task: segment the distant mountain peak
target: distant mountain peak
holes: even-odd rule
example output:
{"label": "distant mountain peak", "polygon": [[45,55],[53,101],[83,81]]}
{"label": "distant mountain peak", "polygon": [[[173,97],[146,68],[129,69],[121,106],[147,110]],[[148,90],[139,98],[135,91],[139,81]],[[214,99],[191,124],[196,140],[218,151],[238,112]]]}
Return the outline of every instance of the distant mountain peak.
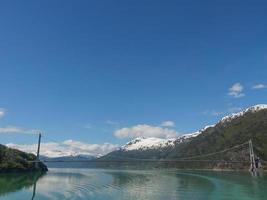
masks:
{"label": "distant mountain peak", "polygon": [[195,137],[201,133],[201,131],[200,131],[193,133],[189,134],[185,134],[177,137],[177,138],[166,139],[151,137],[146,138],[144,137],[138,137],[132,140],[125,145],[119,148],[119,150],[125,151],[140,150],[159,149],[170,147],[174,147],[176,143],[181,143],[190,138]]}
{"label": "distant mountain peak", "polygon": [[174,146],[174,141],[175,143],[176,138],[170,139],[164,139],[151,137],[147,138],[141,137],[139,137],[132,140],[125,145],[120,148],[120,150],[124,151],[139,150],[155,149],[160,148],[164,148],[170,146]]}

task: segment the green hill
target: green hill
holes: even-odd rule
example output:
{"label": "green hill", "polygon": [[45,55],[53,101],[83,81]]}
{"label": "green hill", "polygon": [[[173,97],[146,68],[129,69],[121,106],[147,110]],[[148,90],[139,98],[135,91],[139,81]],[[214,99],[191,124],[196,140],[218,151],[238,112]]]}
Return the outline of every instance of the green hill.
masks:
{"label": "green hill", "polygon": [[[176,142],[174,146],[158,149],[145,149],[130,151],[117,150],[103,157],[102,160],[110,160],[118,158],[123,159],[135,158],[148,159],[182,160],[186,160],[184,162],[168,163],[161,164],[157,163],[157,165],[161,165],[182,168],[208,168],[217,169],[215,168],[245,169],[249,168],[249,149],[248,142],[251,138],[253,145],[255,154],[259,157],[264,167],[266,167],[267,153],[267,105],[257,105],[245,110],[245,111],[225,117],[215,125],[201,131],[201,133],[195,137],[190,137],[182,142]],[[240,147],[221,152],[221,153],[209,155],[214,152],[218,152],[241,144],[245,144]],[[211,162],[206,162],[207,159]]]}
{"label": "green hill", "polygon": [[14,149],[9,148],[3,145],[0,145],[0,171],[1,173],[6,172],[26,172],[39,171],[43,172],[47,171],[47,167],[42,163],[33,163],[27,161],[32,161],[36,160],[36,156],[32,154],[25,153],[21,151]]}
{"label": "green hill", "polygon": [[173,151],[167,157],[171,158],[175,158],[191,156],[205,154],[218,151],[232,147],[236,145],[248,142],[251,139],[253,143],[255,153],[262,159],[267,160],[267,109],[256,111],[248,111],[243,115],[235,118],[228,121],[221,121],[213,127],[207,129],[199,135],[192,140],[183,145],[177,145]]}

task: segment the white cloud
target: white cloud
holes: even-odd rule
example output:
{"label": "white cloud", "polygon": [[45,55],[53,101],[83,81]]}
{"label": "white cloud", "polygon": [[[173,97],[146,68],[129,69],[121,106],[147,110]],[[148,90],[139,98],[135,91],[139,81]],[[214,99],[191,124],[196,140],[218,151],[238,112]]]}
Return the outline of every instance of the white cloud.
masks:
{"label": "white cloud", "polygon": [[163,121],[161,124],[161,126],[166,127],[175,127],[175,122],[171,121]]}
{"label": "white cloud", "polygon": [[228,95],[233,97],[236,98],[240,98],[246,95],[243,93],[242,93],[244,89],[244,88],[240,83],[236,83],[230,88],[229,89]]}
{"label": "white cloud", "polygon": [[144,124],[140,124],[132,127],[128,127],[116,130],[114,133],[115,136],[119,138],[127,138],[146,137],[167,138],[173,138],[177,136],[178,134],[175,130],[167,128],[164,128],[156,126],[152,126]]}
{"label": "white cloud", "polygon": [[257,84],[253,86],[252,89],[254,90],[263,89],[267,87],[265,84]]}
{"label": "white cloud", "polygon": [[6,114],[6,109],[2,108],[0,108],[0,118],[3,118]]}
{"label": "white cloud", "polygon": [[[69,156],[84,155],[97,156],[104,155],[118,148],[118,145],[110,144],[111,143],[97,144],[90,144],[78,141],[72,140],[67,140],[60,143],[52,142],[45,143],[41,143],[41,145],[40,154],[44,156],[53,157]],[[18,149],[25,152],[36,154],[37,148],[37,144],[23,145],[22,145],[10,143],[5,145],[9,146],[7,147]]]}
{"label": "white cloud", "polygon": [[0,134],[3,133],[17,133],[32,134],[38,134],[36,133],[40,132],[40,130],[34,129],[27,129],[19,127],[13,126],[8,126],[4,127],[0,127]]}

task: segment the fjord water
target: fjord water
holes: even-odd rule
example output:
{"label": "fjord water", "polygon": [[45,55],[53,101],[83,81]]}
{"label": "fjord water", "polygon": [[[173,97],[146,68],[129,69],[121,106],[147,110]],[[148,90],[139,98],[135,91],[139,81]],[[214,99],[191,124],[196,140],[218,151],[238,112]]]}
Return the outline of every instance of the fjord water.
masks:
{"label": "fjord water", "polygon": [[114,170],[92,169],[51,169],[46,175],[34,174],[0,174],[0,200],[27,200],[31,199],[42,200],[66,199],[77,200],[86,200],[90,199],[99,200],[117,200],[121,199],[130,200],[187,200],[205,200],[209,199],[214,200],[257,200],[266,199],[267,195],[267,174],[261,174],[256,177],[247,172],[219,172],[197,171],[154,170],[149,171],[135,170]]}

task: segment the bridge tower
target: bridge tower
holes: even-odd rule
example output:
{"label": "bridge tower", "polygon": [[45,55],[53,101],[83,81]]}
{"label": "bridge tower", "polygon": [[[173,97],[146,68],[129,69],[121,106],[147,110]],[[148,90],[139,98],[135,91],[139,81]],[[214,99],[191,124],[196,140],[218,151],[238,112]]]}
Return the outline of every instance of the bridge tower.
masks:
{"label": "bridge tower", "polygon": [[39,133],[38,142],[37,155],[37,160],[39,161],[40,148],[41,140],[41,133]]}
{"label": "bridge tower", "polygon": [[255,159],[255,155],[254,154],[252,141],[250,138],[249,142],[249,146],[250,160],[251,165],[250,169],[252,172],[256,170]]}

